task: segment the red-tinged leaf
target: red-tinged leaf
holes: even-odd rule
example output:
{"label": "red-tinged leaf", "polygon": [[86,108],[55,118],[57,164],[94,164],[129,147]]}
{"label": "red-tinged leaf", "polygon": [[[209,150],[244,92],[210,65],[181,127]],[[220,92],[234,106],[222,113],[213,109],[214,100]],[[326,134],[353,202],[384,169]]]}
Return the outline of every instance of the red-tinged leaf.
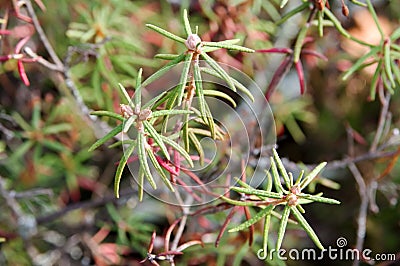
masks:
{"label": "red-tinged leaf", "polygon": [[104,226],[92,237],[93,242],[99,243],[103,241],[108,235],[110,233],[110,229]]}
{"label": "red-tinged leaf", "polygon": [[175,150],[174,151],[174,157],[175,169],[178,176],[180,172],[181,161],[181,157],[179,152]]}
{"label": "red-tinged leaf", "polygon": [[6,30],[0,29],[0,35],[8,35],[12,32],[10,30]]}
{"label": "red-tinged leaf", "polygon": [[21,50],[26,43],[27,43],[31,36],[27,36],[23,38],[17,43],[17,44],[15,48],[15,54],[20,54]]}
{"label": "red-tinged leaf", "polygon": [[272,94],[275,90],[277,86],[282,79],[284,77],[291,67],[293,63],[293,59],[292,56],[287,56],[282,62],[277,69],[274,74],[268,87],[266,92],[265,93],[265,97],[268,102]]}
{"label": "red-tinged leaf", "polygon": [[304,74],[303,67],[301,63],[301,61],[299,61],[295,63],[295,67],[298,75],[300,86],[300,93],[303,94],[304,94],[305,90],[305,85]]}
{"label": "red-tinged leaf", "polygon": [[268,49],[264,49],[256,50],[256,52],[261,53],[277,53],[292,54],[293,52],[293,50],[289,48],[272,48]]}
{"label": "red-tinged leaf", "polygon": [[153,251],[155,238],[156,238],[156,233],[157,232],[153,231],[152,235],[148,248],[148,253],[151,253]]}
{"label": "red-tinged leaf", "polygon": [[313,50],[305,49],[304,48],[301,52],[302,55],[308,55],[317,57],[325,61],[328,61],[328,58],[324,55],[320,53]]}
{"label": "red-tinged leaf", "polygon": [[164,246],[165,252],[169,252],[169,244],[171,236],[173,230],[176,226],[181,220],[183,218],[179,218],[173,222],[168,229],[165,236],[164,242]]}
{"label": "red-tinged leaf", "polygon": [[182,180],[178,177],[177,177],[174,179],[178,182],[177,183],[181,185],[184,190],[190,194],[193,198],[195,200],[199,202],[202,202],[202,199],[194,193],[194,191]]}
{"label": "red-tinged leaf", "polygon": [[185,169],[182,168],[181,170],[191,178],[198,184],[206,191],[208,191],[205,186],[205,185],[196,174],[195,174],[189,170]]}
{"label": "red-tinged leaf", "polygon": [[161,256],[174,255],[180,255],[184,254],[183,252],[179,251],[167,251],[169,252],[164,252],[157,254],[157,256]]}
{"label": "red-tinged leaf", "polygon": [[[129,157],[126,163],[129,164],[127,163],[131,163],[138,160],[138,156],[137,155]],[[115,165],[119,165],[120,161],[119,161],[115,163]]]}
{"label": "red-tinged leaf", "polygon": [[0,62],[4,62],[9,60],[13,57],[10,55],[3,55],[5,56],[0,56]]}
{"label": "red-tinged leaf", "polygon": [[226,230],[227,227],[233,216],[236,212],[240,206],[234,206],[231,210],[227,217],[226,218],[224,222],[216,239],[215,243],[215,247],[218,247],[220,240],[223,234]]}
{"label": "red-tinged leaf", "polygon": [[155,157],[157,161],[160,165],[160,166],[166,170],[171,174],[176,176],[178,175],[175,169],[175,167],[171,166],[169,162],[169,161],[162,159],[160,156],[156,155],[155,156]]}
{"label": "red-tinged leaf", "polygon": [[18,60],[17,63],[18,71],[21,79],[26,86],[29,86],[30,84],[29,80],[26,74],[25,69],[21,60]]}

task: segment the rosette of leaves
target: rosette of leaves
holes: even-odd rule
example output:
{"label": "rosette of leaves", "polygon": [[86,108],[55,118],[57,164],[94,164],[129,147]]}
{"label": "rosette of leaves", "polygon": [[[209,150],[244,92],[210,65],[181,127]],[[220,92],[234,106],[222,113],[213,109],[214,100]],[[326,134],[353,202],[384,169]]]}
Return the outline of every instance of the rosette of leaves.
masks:
{"label": "rosette of leaves", "polygon": [[[239,90],[253,100],[253,97],[246,87],[238,81],[230,76],[217,62],[208,55],[208,53],[222,48],[250,53],[254,52],[254,50],[238,45],[239,39],[235,39],[216,42],[210,42],[202,41],[197,34],[192,32],[188,17],[187,10],[183,11],[183,24],[186,35],[186,39],[178,36],[157,26],[147,23],[147,27],[185,46],[187,50],[179,54],[159,54],[155,57],[171,61],[150,76],[143,84],[143,87],[158,79],[176,65],[182,63],[183,68],[178,85],[168,92],[161,102],[165,102],[166,109],[171,109],[180,105],[183,109],[195,111],[201,120],[199,123],[204,124],[208,127],[211,137],[215,139],[219,137],[218,130],[204,96],[221,97],[236,105],[234,100],[224,92],[216,90],[204,90],[202,74],[206,74],[214,76],[223,80],[232,91],[236,92]],[[193,133],[196,131],[189,129],[189,117],[187,114],[183,120],[182,139],[186,150],[189,151],[190,141],[196,149],[200,148]],[[191,105],[194,94],[197,98],[198,104],[198,110]],[[203,59],[208,65],[204,67],[200,66],[199,59]],[[165,131],[167,127],[168,117],[166,117],[163,129]],[[202,150],[198,150],[200,155]]]}
{"label": "rosette of leaves", "polygon": [[192,168],[194,164],[188,153],[177,143],[174,140],[175,135],[168,136],[158,133],[155,128],[155,124],[158,119],[168,115],[186,114],[190,114],[192,111],[184,110],[152,110],[155,103],[165,94],[161,94],[143,105],[141,101],[141,81],[142,69],[140,69],[137,80],[134,100],[132,101],[124,87],[120,83],[120,88],[129,104],[121,104],[121,114],[105,111],[96,111],[92,112],[93,115],[106,116],[119,120],[122,122],[107,134],[92,145],[89,150],[93,150],[97,148],[120,133],[126,133],[133,127],[137,131],[136,139],[128,139],[120,141],[116,143],[126,145],[125,152],[118,165],[115,176],[114,190],[116,197],[119,197],[119,186],[123,170],[135,150],[137,151],[137,157],[140,165],[138,174],[139,190],[139,199],[141,200],[143,196],[143,183],[145,178],[155,190],[157,187],[152,174],[148,160],[149,160],[163,181],[171,191],[174,191],[173,185],[167,177],[163,166],[161,156],[163,156],[170,161],[170,153],[166,146],[169,146],[183,157]]}
{"label": "rosette of leaves", "polygon": [[[224,196],[220,197],[225,201],[236,206],[252,206],[259,209],[255,215],[241,224],[230,229],[229,232],[234,232],[243,230],[251,226],[262,219],[264,219],[263,239],[263,250],[267,253],[267,246],[270,221],[272,216],[277,216],[280,220],[278,232],[278,237],[276,243],[276,250],[280,249],[285,233],[288,221],[293,221],[289,219],[291,213],[297,222],[307,233],[317,247],[323,250],[324,248],[314,230],[302,215],[305,211],[302,205],[317,202],[332,204],[340,204],[338,200],[322,197],[322,193],[313,195],[302,192],[318,174],[326,164],[325,162],[321,163],[305,176],[303,169],[295,182],[292,173],[288,173],[277,153],[276,150],[273,150],[273,157],[270,158],[272,175],[267,171],[268,182],[266,189],[255,189],[239,179],[237,181],[240,186],[232,187],[232,190],[242,194],[241,200],[234,200]],[[278,205],[284,206],[282,214],[278,214],[275,210]],[[286,189],[282,186],[280,178],[282,176]],[[272,192],[272,179],[274,184],[276,192]]]}

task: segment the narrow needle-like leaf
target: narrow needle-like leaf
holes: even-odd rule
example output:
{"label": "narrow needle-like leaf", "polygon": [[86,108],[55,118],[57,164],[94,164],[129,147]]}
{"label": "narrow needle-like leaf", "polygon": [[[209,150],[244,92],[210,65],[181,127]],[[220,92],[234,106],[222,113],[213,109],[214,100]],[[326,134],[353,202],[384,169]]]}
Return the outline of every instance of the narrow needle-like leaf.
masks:
{"label": "narrow needle-like leaf", "polygon": [[125,150],[123,155],[118,165],[115,176],[114,187],[114,193],[117,198],[119,198],[119,188],[121,177],[127,161],[133,152],[135,148],[136,144],[136,142],[132,142],[129,147]]}
{"label": "narrow needle-like leaf", "polygon": [[254,195],[269,198],[282,199],[282,195],[274,192],[270,192],[262,190],[260,190],[252,188],[236,187],[235,187],[230,188],[234,191],[241,193],[244,193],[250,195]]}
{"label": "narrow needle-like leaf", "polygon": [[182,102],[182,100],[186,86],[187,81],[191,63],[192,63],[193,53],[188,53],[185,57],[183,69],[181,75],[180,80],[177,91],[176,92],[178,95],[178,99],[177,97],[178,102],[178,106],[180,106]]}
{"label": "narrow needle-like leaf", "polygon": [[265,216],[268,215],[270,215],[270,213],[273,209],[276,206],[272,205],[269,205],[262,209],[255,215],[250,219],[235,227],[228,230],[228,232],[235,232],[243,230],[249,227],[257,222]]}
{"label": "narrow needle-like leaf", "polygon": [[162,135],[160,135],[161,139],[167,144],[169,145],[180,153],[185,159],[189,164],[191,168],[192,166],[193,168],[193,162],[189,155],[179,144],[172,140]]}
{"label": "narrow needle-like leaf", "polygon": [[199,65],[196,62],[194,65],[194,72],[193,70],[194,75],[196,91],[196,95],[198,99],[199,107],[202,119],[206,122],[210,129],[211,134],[214,139],[215,137],[215,132],[214,121],[211,113],[208,108],[207,104],[204,97],[204,93],[203,89],[202,82]]}
{"label": "narrow needle-like leaf", "polygon": [[228,85],[232,90],[236,92],[236,90],[235,86],[230,77],[222,67],[213,59],[208,55],[206,53],[202,52],[201,55],[208,64],[220,75],[222,79],[226,81]]}
{"label": "narrow needle-like leaf", "polygon": [[124,117],[121,115],[113,112],[107,111],[93,111],[89,114],[99,116],[106,116],[122,121],[124,121]]}
{"label": "narrow needle-like leaf", "polygon": [[174,189],[168,178],[166,176],[163,169],[162,168],[159,163],[158,163],[156,158],[152,150],[150,149],[145,149],[147,150],[147,154],[151,162],[163,181],[172,192],[174,192]]}
{"label": "narrow needle-like leaf", "polygon": [[186,40],[178,36],[163,29],[157,26],[150,24],[146,24],[146,26],[155,31],[165,36],[166,37],[176,41],[184,44]]}
{"label": "narrow needle-like leaf", "polygon": [[270,226],[271,214],[267,214],[265,217],[264,221],[263,236],[263,248],[264,254],[267,254],[268,242],[269,228]]}
{"label": "narrow needle-like leaf", "polygon": [[276,243],[276,250],[280,250],[283,240],[285,233],[286,227],[291,209],[289,205],[286,205],[283,211],[281,220],[279,225],[277,242]]}
{"label": "narrow needle-like leaf", "polygon": [[141,84],[142,72],[142,68],[140,68],[138,74],[136,82],[136,87],[134,96],[135,106],[137,107],[141,107]]}
{"label": "narrow needle-like leaf", "polygon": [[300,212],[296,207],[297,206],[291,206],[290,209],[292,211],[293,215],[306,232],[316,245],[316,246],[322,250],[324,250],[324,248],[320,241],[319,241],[318,237],[314,231],[305,219]]}
{"label": "narrow needle-like leaf", "polygon": [[113,129],[108,133],[100,139],[95,142],[89,149],[89,151],[92,151],[96,149],[107,141],[112,138],[116,135],[122,131],[123,125],[124,124],[121,124],[119,125]]}
{"label": "narrow needle-like leaf", "polygon": [[235,50],[243,52],[251,53],[255,52],[255,50],[241,46],[232,44],[228,44],[219,42],[209,42],[203,41],[202,44],[206,47],[213,47],[222,48],[230,50]]}
{"label": "narrow needle-like leaf", "polygon": [[145,147],[146,143],[146,140],[143,134],[139,132],[138,137],[138,155],[140,163],[140,164],[143,168],[144,174],[146,178],[149,182],[151,186],[155,189],[157,188],[156,184],[152,176],[150,168],[148,164]]}
{"label": "narrow needle-like leaf", "polygon": [[324,203],[333,204],[340,204],[340,201],[333,199],[319,196],[306,194],[300,194],[299,197],[302,198],[307,199],[313,201]]}
{"label": "narrow needle-like leaf", "polygon": [[389,41],[384,44],[384,60],[385,72],[393,88],[394,86],[395,88],[395,82],[392,71],[390,48],[390,43]]}
{"label": "narrow needle-like leaf", "polygon": [[280,180],[278,171],[276,165],[275,161],[274,161],[273,157],[270,157],[271,165],[272,175],[274,179],[274,184],[276,191],[280,194],[286,193],[287,192],[283,187]]}
{"label": "narrow needle-like leaf", "polygon": [[121,83],[118,83],[120,89],[128,103],[131,105],[133,104],[131,98],[124,87]]}
{"label": "narrow needle-like leaf", "polygon": [[188,13],[186,9],[184,9],[183,12],[183,18],[185,30],[187,36],[188,36],[192,34],[192,30],[191,30],[189,21],[188,17]]}
{"label": "narrow needle-like leaf", "polygon": [[327,164],[326,162],[322,162],[309,173],[303,180],[300,184],[300,190],[303,190],[318,174],[326,165]]}
{"label": "narrow needle-like leaf", "polygon": [[167,64],[161,68],[145,80],[142,84],[143,88],[144,87],[148,85],[154,81],[158,79],[163,75],[169,70],[183,60],[186,56],[187,55],[183,53]]}
{"label": "narrow needle-like leaf", "polygon": [[146,130],[149,134],[149,135],[155,142],[159,147],[165,157],[169,160],[170,160],[170,156],[166,147],[163,141],[158,133],[148,121],[143,121],[143,124]]}
{"label": "narrow needle-like leaf", "polygon": [[204,151],[199,140],[198,140],[196,136],[193,132],[189,130],[188,135],[190,140],[194,146],[194,147],[199,155],[200,163],[200,165],[203,165],[204,163]]}
{"label": "narrow needle-like leaf", "polygon": [[281,173],[284,180],[285,184],[287,188],[290,188],[290,181],[289,176],[276,150],[274,149],[273,148],[273,153],[274,159],[280,172]]}

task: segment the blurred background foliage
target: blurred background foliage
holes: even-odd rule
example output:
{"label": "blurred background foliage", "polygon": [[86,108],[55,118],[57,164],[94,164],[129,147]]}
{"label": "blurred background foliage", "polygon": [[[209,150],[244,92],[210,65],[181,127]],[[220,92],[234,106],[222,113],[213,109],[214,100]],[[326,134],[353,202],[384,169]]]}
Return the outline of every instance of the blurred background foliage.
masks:
{"label": "blurred background foliage", "polygon": [[[177,207],[165,205],[149,197],[139,204],[126,177],[120,200],[115,199],[112,190],[114,173],[121,151],[104,147],[94,152],[87,151],[98,134],[88,118],[83,114],[58,74],[34,63],[24,64],[32,86],[27,87],[19,80],[16,61],[11,60],[0,64],[0,132],[0,171],[2,186],[21,206],[19,212],[8,207],[7,199],[0,198],[0,236],[6,240],[0,244],[0,265],[137,265],[146,255],[148,242],[154,229],[160,237],[175,219],[173,212]],[[305,18],[297,15],[281,25],[277,25],[283,14],[299,5],[301,1],[290,1],[281,11],[278,0],[223,0],[175,1],[65,0],[55,1],[43,0],[46,11],[35,8],[45,33],[61,59],[67,59],[71,77],[78,88],[84,102],[90,109],[119,111],[120,96],[115,88],[120,81],[132,94],[138,68],[143,66],[145,78],[162,66],[165,61],[152,58],[156,53],[177,53],[180,48],[171,41],[147,29],[144,24],[151,22],[174,32],[185,32],[179,21],[184,8],[188,8],[192,24],[199,26],[199,34],[204,41],[217,41],[239,37],[242,45],[255,49],[266,49],[274,47],[291,47]],[[343,83],[340,76],[362,52],[359,47],[341,37],[333,28],[326,28],[323,37],[319,37],[317,30],[309,31],[314,40],[307,45],[328,57],[327,62],[307,55],[302,58],[307,86],[306,96],[300,96],[298,81],[295,71],[290,69],[279,84],[270,101],[276,120],[280,155],[300,165],[343,159],[348,153],[348,131],[353,132],[355,154],[364,154],[373,140],[380,114],[380,101],[369,101],[369,86],[373,73],[369,68],[356,73]],[[398,202],[400,167],[396,156],[363,161],[357,164],[365,179],[381,175],[390,165],[390,171],[377,183],[376,203],[379,209],[368,214],[365,246],[374,252],[399,253],[400,209]],[[336,246],[337,237],[345,237],[352,248],[355,242],[360,199],[354,178],[346,168],[335,168],[324,172],[324,178],[314,183],[326,196],[341,199],[341,206],[323,206],[316,204],[308,209],[306,215],[325,245]],[[225,234],[218,248],[212,245],[227,213],[191,217],[182,240],[202,239],[206,243],[205,247],[195,246],[188,249],[177,261],[179,265],[264,265],[255,255],[261,244],[261,235],[257,233],[253,246],[247,246],[245,233]],[[277,67],[282,60],[282,55],[256,53],[249,55],[219,50],[211,54],[216,60],[240,69],[254,79],[265,92]],[[361,39],[375,42],[379,37],[372,19],[364,9],[348,3],[350,14],[348,18],[340,14],[340,1],[329,1],[332,9],[347,30]],[[389,33],[399,27],[400,9],[397,1],[374,1],[382,27]],[[400,97],[397,89],[391,99],[390,110],[392,119],[383,140],[398,141]],[[290,226],[283,244],[285,248],[313,247],[312,243],[298,227]],[[2,35],[0,55],[10,53],[17,39]],[[37,54],[47,57],[46,51],[35,34],[28,43]],[[321,263],[316,261],[300,262],[274,260],[271,265],[308,265]],[[9,27],[25,23],[10,16]],[[162,238],[157,236],[154,247],[161,250]],[[272,220],[272,235],[276,234],[278,220]],[[0,4],[0,17],[4,17],[6,4]],[[335,261],[334,265],[350,265],[349,261]],[[341,185],[338,191],[328,187],[337,187],[332,181]],[[233,222],[241,223],[239,215]]]}

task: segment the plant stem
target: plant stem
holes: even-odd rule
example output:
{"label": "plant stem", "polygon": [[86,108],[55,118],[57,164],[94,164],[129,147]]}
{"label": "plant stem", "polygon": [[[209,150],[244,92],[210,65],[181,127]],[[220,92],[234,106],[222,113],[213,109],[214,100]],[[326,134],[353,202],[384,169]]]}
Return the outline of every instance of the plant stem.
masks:
{"label": "plant stem", "polygon": [[48,53],[53,61],[57,66],[60,72],[64,67],[64,65],[57,55],[49,41],[39,21],[34,10],[32,5],[31,0],[25,0],[26,5],[28,13],[31,18],[35,28],[38,34],[40,39],[45,47]]}
{"label": "plant stem", "polygon": [[385,37],[384,33],[381,26],[380,25],[377,15],[373,6],[370,0],[367,0],[366,2],[369,10],[377,27],[382,39],[382,41]]}

